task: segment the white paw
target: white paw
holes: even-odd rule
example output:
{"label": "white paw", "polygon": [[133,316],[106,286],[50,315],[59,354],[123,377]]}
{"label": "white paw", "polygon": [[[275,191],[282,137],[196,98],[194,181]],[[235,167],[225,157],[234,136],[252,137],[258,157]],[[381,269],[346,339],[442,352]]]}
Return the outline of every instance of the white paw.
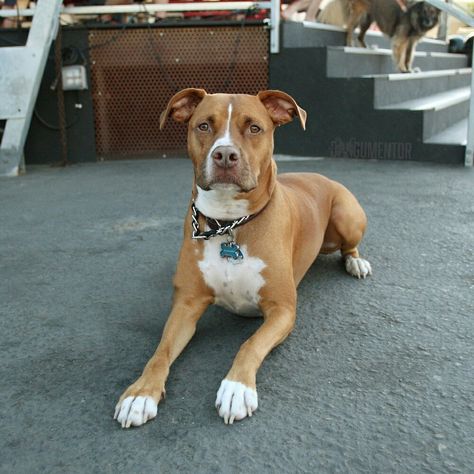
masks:
{"label": "white paw", "polygon": [[225,424],[233,424],[234,420],[240,420],[248,416],[252,416],[252,413],[258,408],[258,396],[256,391],[239,382],[231,381],[224,378],[217,393],[215,405],[218,411],[219,416],[225,419],[224,420]]}
{"label": "white paw", "polygon": [[347,272],[352,275],[360,279],[372,274],[371,264],[367,260],[360,258],[355,258],[351,256],[347,256],[345,260],[345,267]]}
{"label": "white paw", "polygon": [[140,426],[156,416],[157,412],[157,404],[152,397],[146,396],[129,396],[117,404],[115,410],[114,418],[121,424],[122,428],[128,428],[131,426]]}

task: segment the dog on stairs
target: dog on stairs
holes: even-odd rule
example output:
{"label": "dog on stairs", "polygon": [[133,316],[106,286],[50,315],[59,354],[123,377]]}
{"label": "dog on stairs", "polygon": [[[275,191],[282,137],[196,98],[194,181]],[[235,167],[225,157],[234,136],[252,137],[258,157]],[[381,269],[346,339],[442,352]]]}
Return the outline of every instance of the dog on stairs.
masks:
{"label": "dog on stairs", "polygon": [[347,21],[347,28],[346,45],[353,46],[353,32],[356,27],[360,27],[358,38],[361,45],[366,48],[365,35],[372,22],[376,22],[381,31],[392,39],[392,50],[395,63],[398,69],[403,73],[411,72],[414,54],[416,45],[426,32],[435,27],[439,20],[440,10],[426,2],[420,1],[410,2],[405,5],[402,0],[341,0],[349,3],[349,17]]}
{"label": "dog on stairs", "polygon": [[256,374],[267,354],[287,337],[295,324],[296,310],[296,288],[318,255],[340,251],[348,274],[363,279],[372,272],[369,262],[359,256],[358,246],[364,234],[366,223],[365,213],[354,196],[341,184],[314,173],[292,173],[278,175],[273,156],[273,136],[275,128],[297,118],[304,129],[307,114],[290,95],[280,91],[263,91],[256,95],[208,94],[203,89],[184,89],[172,97],[161,118],[161,129],[169,117],[178,122],[188,123],[188,151],[194,167],[192,195],[184,225],[184,238],[174,279],[174,295],[171,313],[166,323],[160,343],[138,379],[123,393],[116,406],[115,417],[122,427],[140,426],[157,415],[157,407],[165,392],[165,384],[171,365],[194,335],[198,321],[208,306],[214,303],[242,316],[263,315],[263,324],[241,347],[217,392],[216,405],[220,417],[228,424],[252,415],[257,408]]}

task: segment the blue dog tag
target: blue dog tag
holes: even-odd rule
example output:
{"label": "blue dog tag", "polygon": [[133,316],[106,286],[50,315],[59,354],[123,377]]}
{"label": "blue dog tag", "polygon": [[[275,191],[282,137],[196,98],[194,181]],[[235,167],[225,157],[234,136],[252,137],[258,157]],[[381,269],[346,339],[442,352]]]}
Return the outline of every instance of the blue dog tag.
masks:
{"label": "blue dog tag", "polygon": [[243,254],[241,251],[239,246],[234,242],[223,242],[222,244],[221,242],[221,247],[220,256],[224,258],[230,258],[234,260],[241,259],[243,259]]}

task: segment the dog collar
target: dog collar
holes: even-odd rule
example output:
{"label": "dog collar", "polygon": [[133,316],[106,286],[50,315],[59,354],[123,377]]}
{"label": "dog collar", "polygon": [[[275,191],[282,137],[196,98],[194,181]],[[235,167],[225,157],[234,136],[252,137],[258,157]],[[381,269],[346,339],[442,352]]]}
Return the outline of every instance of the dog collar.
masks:
{"label": "dog collar", "polygon": [[[197,208],[193,200],[191,205],[192,213],[192,230],[193,228],[192,237],[194,239],[202,239],[207,240],[215,236],[227,234],[232,235],[232,230],[254,218],[258,214],[244,216],[232,221],[223,221],[205,216]],[[208,225],[210,230],[201,232],[198,219],[200,214],[204,216]]]}
{"label": "dog collar", "polygon": [[[266,206],[266,204],[261,210],[254,214],[241,217],[241,218],[231,221],[221,221],[204,215],[197,208],[193,200],[191,204],[192,216],[192,239],[202,239],[207,240],[218,235],[228,235],[227,242],[222,242],[221,245],[220,256],[232,261],[238,261],[243,259],[244,257],[239,245],[235,241],[233,231],[236,227],[243,225],[254,218],[263,211]],[[202,232],[200,231],[199,222],[199,214],[203,215],[205,218],[210,230]]]}

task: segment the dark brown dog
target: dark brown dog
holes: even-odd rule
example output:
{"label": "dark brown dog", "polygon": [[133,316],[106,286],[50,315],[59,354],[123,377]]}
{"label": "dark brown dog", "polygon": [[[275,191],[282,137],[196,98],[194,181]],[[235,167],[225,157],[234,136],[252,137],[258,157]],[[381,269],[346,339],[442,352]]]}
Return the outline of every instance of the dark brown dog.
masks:
{"label": "dark brown dog", "polygon": [[360,26],[358,40],[363,47],[367,47],[364,40],[365,34],[372,22],[376,22],[381,31],[392,39],[392,50],[395,63],[401,72],[411,72],[414,53],[417,42],[431,29],[438,23],[440,11],[426,2],[421,1],[411,2],[405,7],[401,0],[399,4],[398,0],[348,0],[350,8],[350,13],[347,25],[346,45],[353,46],[353,32],[355,27]]}

